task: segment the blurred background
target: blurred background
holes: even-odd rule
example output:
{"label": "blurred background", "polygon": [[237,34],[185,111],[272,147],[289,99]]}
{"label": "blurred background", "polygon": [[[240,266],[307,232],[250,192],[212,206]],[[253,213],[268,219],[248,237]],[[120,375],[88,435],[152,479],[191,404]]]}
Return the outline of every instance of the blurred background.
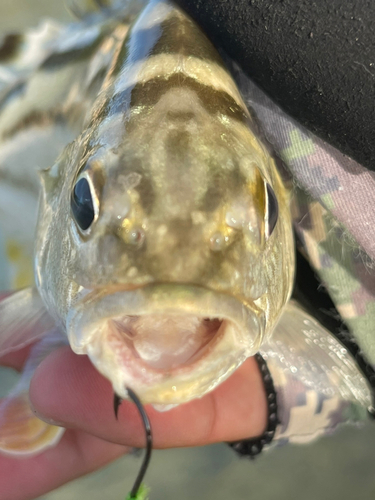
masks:
{"label": "blurred background", "polygon": [[[253,461],[238,459],[225,443],[198,449],[184,449],[155,451],[145,483],[151,487],[151,499],[178,500],[190,500],[198,498],[208,500],[249,499],[276,500],[287,500],[299,498],[306,500],[350,500],[355,498],[373,500],[375,496],[375,423],[369,423],[360,429],[352,427],[343,429],[331,437],[324,438],[309,446],[299,447],[291,445],[265,453]],[[44,496],[38,500],[64,500],[69,499],[92,500],[116,500],[123,499],[132,486],[141,461],[140,457],[128,456],[95,473],[75,481]],[[18,32],[37,24],[46,17],[68,22],[72,19],[61,0],[0,0],[0,35],[6,32]],[[8,370],[0,370],[0,397],[4,395],[17,376]]]}

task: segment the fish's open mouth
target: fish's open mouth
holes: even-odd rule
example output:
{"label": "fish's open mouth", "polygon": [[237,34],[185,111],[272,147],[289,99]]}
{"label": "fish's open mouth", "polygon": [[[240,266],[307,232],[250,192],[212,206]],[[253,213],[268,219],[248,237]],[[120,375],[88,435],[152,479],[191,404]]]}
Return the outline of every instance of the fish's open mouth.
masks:
{"label": "fish's open mouth", "polygon": [[108,327],[117,331],[135,357],[148,368],[168,371],[191,364],[206,354],[224,330],[224,320],[216,318],[203,318],[187,315],[168,315],[155,314],[140,316],[125,316],[108,320]]}
{"label": "fish's open mouth", "polygon": [[234,297],[195,286],[181,285],[157,284],[134,289],[90,291],[77,303],[68,316],[67,329],[71,347],[77,354],[87,354],[98,370],[111,381],[115,391],[121,397],[126,397],[126,386],[131,387],[145,403],[161,405],[179,404],[204,395],[225,379],[249,356],[257,351],[263,336],[263,313],[253,307],[243,304]]}

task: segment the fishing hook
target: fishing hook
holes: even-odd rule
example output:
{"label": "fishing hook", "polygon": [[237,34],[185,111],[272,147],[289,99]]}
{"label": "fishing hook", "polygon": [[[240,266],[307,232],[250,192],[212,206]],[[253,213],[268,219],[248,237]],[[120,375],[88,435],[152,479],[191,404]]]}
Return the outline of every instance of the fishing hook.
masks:
{"label": "fishing hook", "polygon": [[[145,475],[150,461],[152,450],[153,443],[151,425],[148,417],[143,405],[138,397],[131,388],[126,387],[127,392],[129,397],[133,402],[136,406],[139,412],[142,419],[146,435],[146,451],[145,456],[137,477],[131,490],[130,498],[136,498],[140,487]],[[118,418],[118,410],[122,400],[117,394],[114,394],[114,411],[117,420]]]}
{"label": "fishing hook", "polygon": [[114,397],[114,410],[117,421],[118,419],[118,413],[119,407],[121,404],[122,400],[115,392]]}

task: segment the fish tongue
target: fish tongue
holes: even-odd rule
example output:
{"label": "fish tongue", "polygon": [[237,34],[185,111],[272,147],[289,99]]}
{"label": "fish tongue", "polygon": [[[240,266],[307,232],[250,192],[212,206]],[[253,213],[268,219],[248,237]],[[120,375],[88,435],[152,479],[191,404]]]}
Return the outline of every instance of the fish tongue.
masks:
{"label": "fish tongue", "polygon": [[148,316],[142,316],[132,322],[132,330],[133,334],[132,339],[134,348],[142,360],[153,368],[160,369],[170,369],[185,363],[190,359],[213,337],[214,333],[212,328],[210,329],[201,318],[190,316],[161,316],[152,315]]}

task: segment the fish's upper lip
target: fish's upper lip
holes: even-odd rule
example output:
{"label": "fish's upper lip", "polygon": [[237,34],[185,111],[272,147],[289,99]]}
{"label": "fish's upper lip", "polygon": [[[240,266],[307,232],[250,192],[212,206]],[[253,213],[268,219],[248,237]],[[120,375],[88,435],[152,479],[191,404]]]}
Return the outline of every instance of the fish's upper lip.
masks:
{"label": "fish's upper lip", "polygon": [[101,320],[113,318],[122,315],[134,315],[180,313],[211,317],[217,317],[230,320],[246,331],[257,331],[257,335],[262,339],[264,331],[263,324],[263,313],[253,304],[244,304],[236,298],[228,294],[189,284],[157,283],[134,287],[116,287],[112,289],[101,289],[85,292],[70,311],[67,317],[67,332],[72,349],[77,353],[83,353],[86,344],[91,341],[89,337],[78,337],[77,333],[87,326]]}

